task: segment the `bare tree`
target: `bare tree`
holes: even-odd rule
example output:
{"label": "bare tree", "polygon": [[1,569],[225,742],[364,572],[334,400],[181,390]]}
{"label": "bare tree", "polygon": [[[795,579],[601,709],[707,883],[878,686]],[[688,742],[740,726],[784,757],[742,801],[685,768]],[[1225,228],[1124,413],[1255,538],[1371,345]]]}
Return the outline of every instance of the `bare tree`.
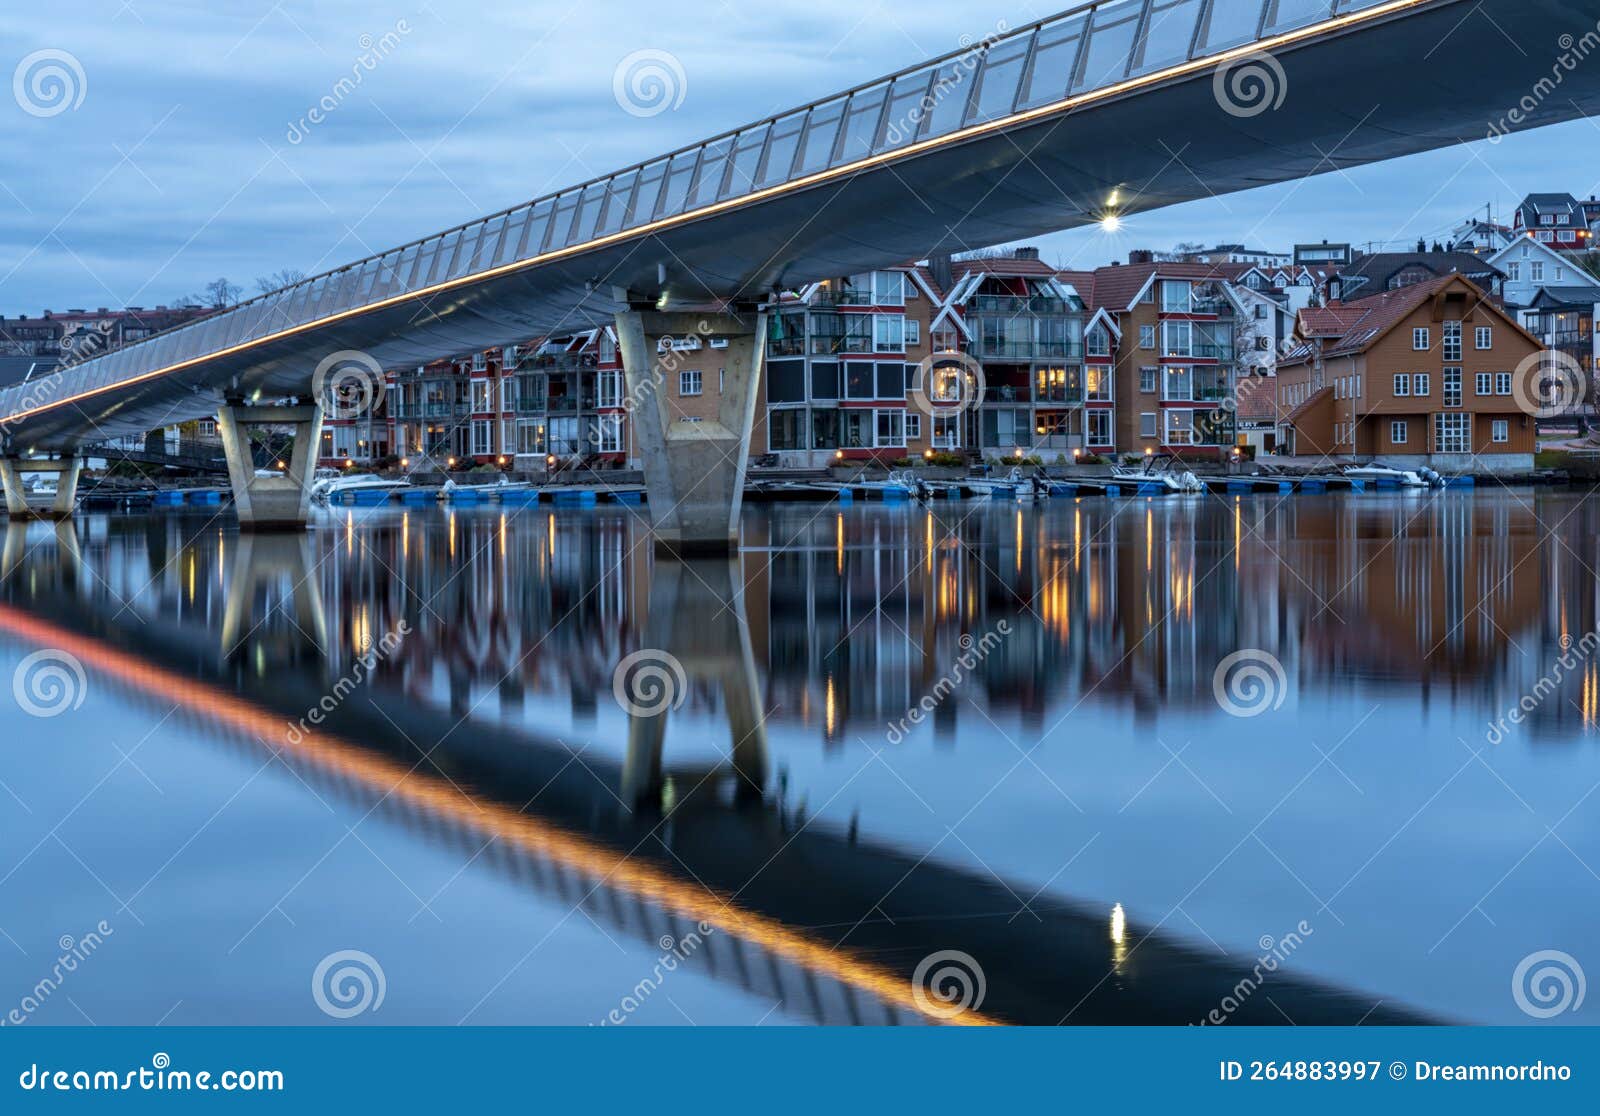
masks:
{"label": "bare tree", "polygon": [[302,270],[295,268],[284,268],[256,279],[256,286],[259,294],[266,294],[298,284],[306,278],[306,274]]}
{"label": "bare tree", "polygon": [[195,300],[199,304],[218,309],[226,308],[237,304],[243,292],[242,287],[232,283],[225,277],[221,277],[205,285],[203,296]]}

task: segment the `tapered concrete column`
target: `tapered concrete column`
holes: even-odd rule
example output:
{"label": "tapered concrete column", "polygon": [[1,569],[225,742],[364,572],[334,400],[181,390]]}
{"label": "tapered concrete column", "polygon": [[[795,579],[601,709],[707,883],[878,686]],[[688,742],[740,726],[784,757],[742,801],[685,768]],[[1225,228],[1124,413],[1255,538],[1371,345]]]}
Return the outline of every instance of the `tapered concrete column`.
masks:
{"label": "tapered concrete column", "polygon": [[[753,421],[759,392],[764,352],[765,313],[744,316],[640,311],[618,313],[616,323],[637,440],[642,458],[657,548],[680,558],[728,553],[737,549],[738,527]],[[661,339],[666,338],[719,337],[728,340],[717,421],[683,422],[674,420],[666,397],[673,388],[658,349]]]}
{"label": "tapered concrete column", "polygon": [[[37,459],[18,457],[0,457],[0,482],[3,486],[7,511],[10,519],[67,519],[75,508],[77,489],[82,467],[82,459],[73,455],[57,459]],[[47,506],[40,497],[32,504],[23,479],[30,474],[55,475],[57,483],[56,493]]]}
{"label": "tapered concrete column", "polygon": [[[323,411],[319,405],[279,406],[251,406],[229,403],[218,411],[218,430],[223,444],[240,528],[244,530],[288,530],[305,528],[309,518],[310,493],[323,421]],[[295,442],[287,470],[281,475],[257,477],[246,427],[251,425],[292,426]]]}
{"label": "tapered concrete column", "polygon": [[[613,692],[629,711],[630,732],[619,795],[630,809],[663,810],[721,803],[718,792],[729,786],[735,804],[762,801],[770,772],[759,681],[743,598],[743,577],[737,558],[659,561],[652,572],[648,619],[644,630],[647,647],[625,660],[613,682]],[[713,684],[720,692],[730,740],[727,761],[718,765],[668,765],[663,760],[668,718],[696,681]]]}

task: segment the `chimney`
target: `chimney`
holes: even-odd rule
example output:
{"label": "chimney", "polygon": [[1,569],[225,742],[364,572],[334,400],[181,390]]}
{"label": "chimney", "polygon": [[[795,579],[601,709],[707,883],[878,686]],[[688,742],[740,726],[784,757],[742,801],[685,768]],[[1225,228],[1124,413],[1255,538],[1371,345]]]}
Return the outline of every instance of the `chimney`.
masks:
{"label": "chimney", "polygon": [[936,286],[943,292],[948,293],[953,284],[953,275],[952,258],[950,252],[943,252],[929,257],[929,270]]}
{"label": "chimney", "polygon": [[1150,264],[1155,262],[1153,250],[1130,250],[1128,261],[1130,265]]}
{"label": "chimney", "polygon": [[1013,258],[1017,260],[1038,261],[1040,258],[1040,250],[1036,247],[1021,247],[1014,249]]}

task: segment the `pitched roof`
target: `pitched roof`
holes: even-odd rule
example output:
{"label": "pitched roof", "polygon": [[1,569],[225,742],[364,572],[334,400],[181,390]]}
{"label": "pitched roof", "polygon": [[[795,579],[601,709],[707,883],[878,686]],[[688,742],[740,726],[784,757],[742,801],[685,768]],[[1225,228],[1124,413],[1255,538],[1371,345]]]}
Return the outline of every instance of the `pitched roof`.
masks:
{"label": "pitched roof", "polygon": [[1314,407],[1332,394],[1333,389],[1330,385],[1315,392],[1283,416],[1279,421],[1287,425],[1291,425],[1301,418]]}
{"label": "pitched roof", "polygon": [[1458,274],[1489,281],[1500,278],[1503,273],[1480,256],[1465,252],[1448,251],[1444,252],[1377,253],[1358,256],[1341,273],[1348,289],[1363,289],[1370,292],[1388,289],[1395,276],[1406,270],[1419,268],[1436,277]]}
{"label": "pitched roof", "polygon": [[[1479,287],[1464,276],[1447,275],[1440,278],[1387,291],[1367,298],[1355,300],[1335,309],[1357,316],[1346,319],[1345,330],[1324,351],[1325,356],[1344,356],[1364,352],[1417,309],[1446,288],[1457,283],[1464,285],[1476,303],[1500,314],[1517,332],[1523,332],[1509,316],[1499,309]],[[1308,361],[1314,356],[1313,346],[1308,345],[1297,348],[1279,361],[1279,368]],[[1302,320],[1308,312],[1302,311]]]}
{"label": "pitched roof", "polygon": [[1157,262],[1100,267],[1093,272],[1092,301],[1083,286],[1078,286],[1079,292],[1093,308],[1103,307],[1112,312],[1126,311],[1152,276],[1177,279],[1233,281],[1252,269],[1254,265]]}
{"label": "pitched roof", "polygon": [[1564,305],[1580,305],[1591,306],[1596,303],[1600,303],[1600,285],[1581,285],[1542,286],[1535,293],[1531,305],[1538,306],[1543,298],[1546,304]]}
{"label": "pitched roof", "polygon": [[1342,304],[1336,306],[1308,307],[1299,311],[1297,329],[1302,337],[1342,337],[1367,311],[1352,304]]}

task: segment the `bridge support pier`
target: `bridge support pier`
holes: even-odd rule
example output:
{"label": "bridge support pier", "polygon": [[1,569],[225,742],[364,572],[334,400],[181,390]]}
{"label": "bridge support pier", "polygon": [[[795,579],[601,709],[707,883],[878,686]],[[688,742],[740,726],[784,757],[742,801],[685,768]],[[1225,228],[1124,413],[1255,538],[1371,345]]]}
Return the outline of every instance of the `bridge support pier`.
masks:
{"label": "bridge support pier", "polygon": [[[322,407],[310,403],[294,406],[256,406],[230,402],[218,410],[218,430],[224,449],[240,530],[302,530],[309,521],[310,492],[323,422]],[[293,429],[294,445],[286,470],[280,475],[257,477],[247,427],[254,425],[288,426]]]}
{"label": "bridge support pier", "polygon": [[[0,457],[0,482],[3,486],[7,512],[10,520],[37,519],[62,520],[70,517],[75,507],[77,489],[82,467],[82,459],[74,454],[56,459],[39,459],[19,457]],[[50,474],[56,477],[57,489],[49,506],[30,503],[23,478],[30,474]]]}
{"label": "bridge support pier", "polygon": [[[616,325],[633,415],[634,431],[642,458],[657,550],[678,558],[724,555],[737,551],[739,519],[752,430],[763,365],[765,314],[734,315],[632,310],[617,314]],[[716,419],[688,422],[674,414],[668,400],[675,393],[673,351],[661,352],[662,340],[699,338],[706,343],[712,338],[727,340]]]}

